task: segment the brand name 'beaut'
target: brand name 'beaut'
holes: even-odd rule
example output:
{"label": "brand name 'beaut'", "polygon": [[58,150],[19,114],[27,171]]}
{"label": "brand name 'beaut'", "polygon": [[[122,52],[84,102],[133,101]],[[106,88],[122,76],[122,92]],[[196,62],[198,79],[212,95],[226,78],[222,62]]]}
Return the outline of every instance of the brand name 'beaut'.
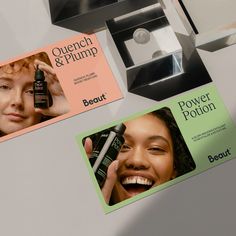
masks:
{"label": "brand name 'beaut'", "polygon": [[105,94],[101,94],[103,95],[90,99],[83,99],[83,103],[86,108],[87,106],[95,104],[103,101],[107,99]]}
{"label": "brand name 'beaut'", "polygon": [[226,157],[231,156],[231,148],[227,148],[226,150],[220,153],[212,155],[208,155],[208,159],[210,163],[212,163],[216,161],[220,160]]}
{"label": "brand name 'beaut'", "polygon": [[52,53],[55,58],[55,63],[57,67],[60,67],[70,63],[75,62],[81,60],[85,58],[94,57],[96,57],[98,50],[94,45],[92,39],[89,37],[85,37],[81,39],[81,40],[71,44],[69,44],[63,47],[55,47],[52,49]]}

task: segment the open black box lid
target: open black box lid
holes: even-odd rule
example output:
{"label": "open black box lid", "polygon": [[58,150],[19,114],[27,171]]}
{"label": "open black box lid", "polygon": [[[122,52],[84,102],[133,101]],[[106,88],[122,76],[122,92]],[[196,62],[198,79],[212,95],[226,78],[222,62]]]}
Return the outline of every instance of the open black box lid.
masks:
{"label": "open black box lid", "polygon": [[70,29],[77,31],[82,32],[90,33],[95,32],[104,28],[106,20],[129,12],[147,6],[156,2],[155,0],[49,0],[49,4],[51,16],[51,20],[53,24]]}

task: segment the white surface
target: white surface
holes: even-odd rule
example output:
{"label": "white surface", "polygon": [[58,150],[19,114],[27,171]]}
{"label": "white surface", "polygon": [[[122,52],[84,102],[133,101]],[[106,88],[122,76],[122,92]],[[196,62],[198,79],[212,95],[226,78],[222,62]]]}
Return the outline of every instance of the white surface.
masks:
{"label": "white surface", "polygon": [[199,33],[203,33],[212,30],[214,30],[223,26],[231,24],[236,21],[236,1],[234,0],[190,0],[192,1],[187,0],[183,0],[183,2],[191,17],[195,25],[199,32]]}
{"label": "white surface", "polygon": [[124,42],[128,50],[135,65],[140,64],[147,62],[146,63],[154,58],[153,55],[156,52],[162,51],[159,53],[160,57],[166,55],[173,54],[177,52],[182,50],[181,46],[178,41],[171,27],[172,26],[166,26],[150,32],[150,39],[148,42],[144,44],[136,43],[134,39],[132,38]]}
{"label": "white surface", "polygon": [[[74,138],[78,133],[107,123],[113,120],[125,117],[154,105],[156,102],[127,92],[118,71],[106,45],[105,35],[102,31],[98,35],[125,97],[124,99],[43,128],[5,142],[0,143],[1,152],[0,161],[0,236],[76,236],[80,235],[87,236],[95,235],[108,236],[137,236],[150,235],[167,236],[171,235],[180,236],[193,236],[206,235],[211,236],[235,236],[236,190],[235,186],[236,172],[236,160],[229,161],[208,171],[109,214],[105,215],[101,206]],[[0,15],[1,36],[0,55],[0,60],[5,60],[66,38],[77,33],[63,28],[51,25],[50,20],[47,0],[23,0],[19,1],[7,0],[1,0]],[[235,91],[236,45],[213,53],[201,51],[201,55],[227,106],[236,123],[236,95]]]}

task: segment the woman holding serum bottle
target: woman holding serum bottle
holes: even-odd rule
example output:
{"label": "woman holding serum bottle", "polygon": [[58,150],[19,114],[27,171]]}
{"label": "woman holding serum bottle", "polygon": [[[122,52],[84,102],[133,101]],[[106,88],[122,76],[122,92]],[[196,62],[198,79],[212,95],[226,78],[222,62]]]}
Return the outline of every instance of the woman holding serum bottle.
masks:
{"label": "woman holding serum bottle", "polygon": [[[112,205],[132,197],[136,195],[184,174],[194,169],[195,168],[195,164],[172,115],[168,108],[163,108],[150,113],[149,113],[123,123],[126,127],[123,137],[124,137],[125,141],[115,161],[112,162],[108,168],[106,180],[102,188],[104,198],[107,204]],[[90,137],[85,139],[85,143],[84,146],[88,157],[91,155],[93,147],[92,139]]]}
{"label": "woman holding serum bottle", "polygon": [[[0,67],[0,137],[20,130],[54,117],[61,115],[69,111],[69,107],[61,87],[49,60],[47,54],[42,52]],[[48,90],[50,95],[49,97],[51,101],[48,107],[41,108],[35,106],[33,84],[34,86],[36,70],[40,71],[41,75],[44,76],[45,83],[47,84],[47,92]]]}

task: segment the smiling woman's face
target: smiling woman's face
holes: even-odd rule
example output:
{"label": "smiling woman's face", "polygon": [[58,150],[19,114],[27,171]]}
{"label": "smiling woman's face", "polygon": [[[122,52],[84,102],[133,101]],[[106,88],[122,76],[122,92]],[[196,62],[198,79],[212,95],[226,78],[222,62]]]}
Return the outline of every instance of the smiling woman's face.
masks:
{"label": "smiling woman's face", "polygon": [[125,123],[126,129],[124,136],[125,142],[117,158],[119,160],[118,179],[112,193],[112,199],[114,203],[122,201],[161,184],[175,177],[176,175],[174,168],[173,142],[169,130],[163,121],[151,114],[148,114],[129,121]]}

